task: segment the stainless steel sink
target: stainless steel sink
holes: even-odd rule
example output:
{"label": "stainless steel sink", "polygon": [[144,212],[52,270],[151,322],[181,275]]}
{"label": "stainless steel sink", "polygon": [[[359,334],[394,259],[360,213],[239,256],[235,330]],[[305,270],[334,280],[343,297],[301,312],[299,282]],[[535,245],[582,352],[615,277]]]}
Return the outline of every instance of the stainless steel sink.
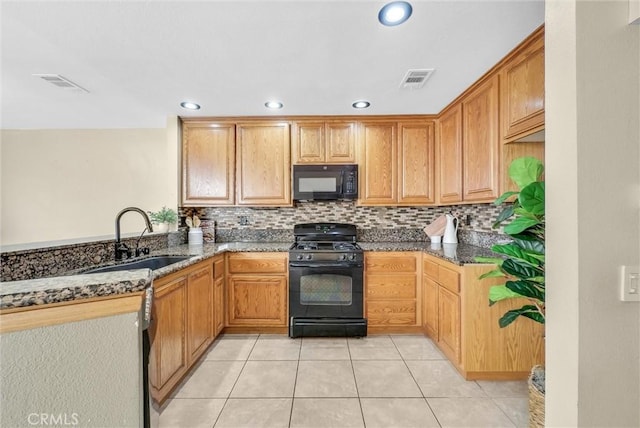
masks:
{"label": "stainless steel sink", "polygon": [[157,256],[135,261],[109,266],[101,267],[92,269],[82,272],[83,274],[92,273],[102,273],[127,270],[143,269],[147,268],[152,270],[156,270],[170,265],[176,263],[189,259],[192,256]]}

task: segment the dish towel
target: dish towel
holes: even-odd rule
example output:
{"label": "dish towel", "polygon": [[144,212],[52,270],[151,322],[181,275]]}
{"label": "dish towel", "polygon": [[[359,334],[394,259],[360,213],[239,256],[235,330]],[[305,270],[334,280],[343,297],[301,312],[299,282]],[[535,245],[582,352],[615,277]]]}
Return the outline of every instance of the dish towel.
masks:
{"label": "dish towel", "polygon": [[446,226],[446,218],[443,214],[437,218],[430,224],[423,229],[424,231],[429,237],[434,236],[443,236]]}

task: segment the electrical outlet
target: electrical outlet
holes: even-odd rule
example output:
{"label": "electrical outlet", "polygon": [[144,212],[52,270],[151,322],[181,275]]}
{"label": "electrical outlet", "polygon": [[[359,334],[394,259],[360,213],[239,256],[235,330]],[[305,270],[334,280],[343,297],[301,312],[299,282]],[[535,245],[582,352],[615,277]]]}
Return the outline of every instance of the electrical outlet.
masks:
{"label": "electrical outlet", "polygon": [[621,266],[620,271],[620,300],[626,302],[640,302],[640,266]]}

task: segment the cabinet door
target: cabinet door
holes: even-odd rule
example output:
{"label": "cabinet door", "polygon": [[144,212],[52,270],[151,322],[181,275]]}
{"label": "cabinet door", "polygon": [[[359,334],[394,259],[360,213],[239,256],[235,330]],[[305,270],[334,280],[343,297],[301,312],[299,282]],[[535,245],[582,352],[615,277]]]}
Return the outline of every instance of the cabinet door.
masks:
{"label": "cabinet door", "polygon": [[440,286],[438,292],[438,330],[439,342],[443,350],[451,360],[458,363],[461,361],[460,342],[460,301],[459,296]]}
{"label": "cabinet door", "polygon": [[355,134],[356,127],[354,122],[348,122],[332,121],[325,124],[325,157],[327,163],[356,163],[355,144],[356,137]]}
{"label": "cabinet door", "polygon": [[399,160],[398,171],[398,203],[408,205],[418,205],[431,204],[435,202],[434,180],[435,126],[431,120],[430,122],[402,122],[398,124],[398,156]]}
{"label": "cabinet door", "polygon": [[185,337],[186,331],[186,308],[187,300],[186,291],[187,277],[180,277],[167,284],[157,284],[153,306],[153,321],[149,330],[151,343],[149,374],[154,399],[161,401],[168,392],[180,379],[187,369],[187,354]]}
{"label": "cabinet door", "polygon": [[186,206],[229,205],[234,204],[234,174],[235,152],[235,124],[200,122],[184,122],[183,126],[182,149],[182,203]]}
{"label": "cabinet door", "polygon": [[439,180],[438,199],[439,203],[453,203],[462,201],[462,111],[461,104],[456,104],[444,113],[438,120],[438,140],[436,153],[438,166],[438,176]]}
{"label": "cabinet door", "polygon": [[225,302],[224,289],[225,267],[223,255],[215,258],[214,261],[214,319],[214,337],[217,337],[224,328]]}
{"label": "cabinet door", "polygon": [[230,326],[264,326],[287,327],[287,277],[278,275],[271,276],[263,275],[230,275],[228,279],[228,318]]}
{"label": "cabinet door", "polygon": [[544,34],[542,30],[538,37],[522,52],[506,64],[501,74],[501,110],[504,141],[508,142],[544,128]]}
{"label": "cabinet door", "polygon": [[359,198],[359,203],[363,205],[395,205],[397,201],[397,145],[396,122],[361,122],[359,136],[359,165],[360,169],[359,176],[360,185]]}
{"label": "cabinet door", "polygon": [[438,330],[438,312],[439,308],[438,301],[438,284],[427,276],[423,274],[423,309],[424,313],[423,318],[423,326],[427,335],[435,341],[439,341]]}
{"label": "cabinet door", "polygon": [[492,201],[498,196],[499,188],[499,153],[500,143],[499,139],[498,104],[498,77],[496,76],[474,90],[462,101],[463,117],[463,201]]}
{"label": "cabinet door", "polygon": [[324,122],[297,122],[293,124],[292,137],[292,155],[294,164],[309,163],[321,163],[325,162],[325,127]]}
{"label": "cabinet door", "polygon": [[237,125],[237,204],[242,205],[267,206],[288,206],[292,205],[291,192],[290,151],[290,136],[288,123],[273,122],[269,123],[241,123]]}
{"label": "cabinet door", "polygon": [[214,338],[213,327],[213,309],[214,296],[212,268],[211,263],[206,265],[192,272],[188,276],[187,291],[187,300],[188,304],[187,317],[187,345],[189,362],[195,361],[204,351]]}

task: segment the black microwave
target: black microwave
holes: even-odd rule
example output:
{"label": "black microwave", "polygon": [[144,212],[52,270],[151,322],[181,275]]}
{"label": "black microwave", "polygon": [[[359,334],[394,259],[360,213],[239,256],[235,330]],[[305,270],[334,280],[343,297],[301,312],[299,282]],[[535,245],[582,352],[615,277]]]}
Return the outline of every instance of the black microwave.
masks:
{"label": "black microwave", "polygon": [[293,200],[350,200],[357,199],[358,195],[358,164],[344,164],[336,165],[293,165]]}

